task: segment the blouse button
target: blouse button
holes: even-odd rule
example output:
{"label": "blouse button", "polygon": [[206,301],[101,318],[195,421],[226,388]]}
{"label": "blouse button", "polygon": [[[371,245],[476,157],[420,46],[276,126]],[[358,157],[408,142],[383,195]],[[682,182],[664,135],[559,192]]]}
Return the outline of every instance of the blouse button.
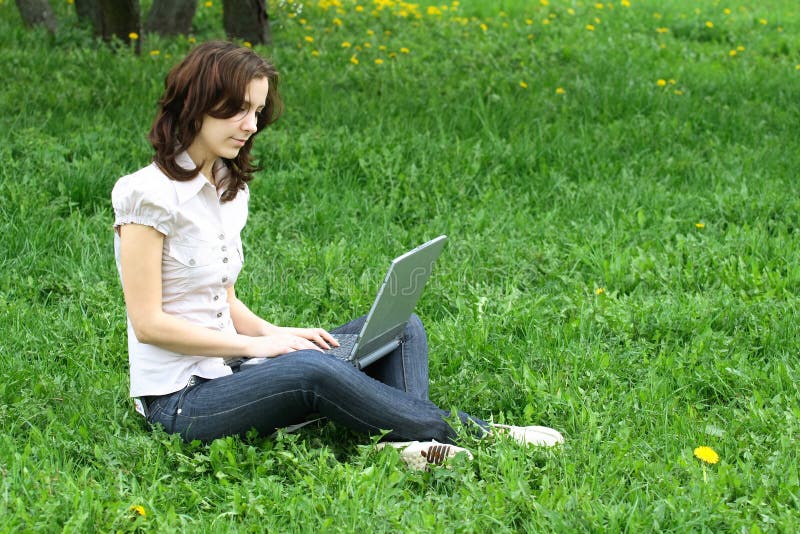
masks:
{"label": "blouse button", "polygon": [[228,277],[227,276],[223,276],[222,279],[222,283],[224,283],[228,281]]}
{"label": "blouse button", "polygon": [[221,313],[223,312],[218,312],[216,315],[217,318],[221,318],[223,314]]}
{"label": "blouse button", "polygon": [[224,244],[221,248],[221,251],[225,252],[226,250],[227,252],[227,248]]}
{"label": "blouse button", "polygon": [[226,257],[222,259],[223,263],[227,263],[228,262],[228,258]]}
{"label": "blouse button", "polygon": [[219,299],[219,295],[214,295],[213,298],[214,301],[217,301]]}
{"label": "blouse button", "polygon": [[193,266],[197,263],[196,262],[194,259],[190,259],[189,261],[189,265],[192,266]]}
{"label": "blouse button", "polygon": [[225,234],[219,234],[218,239],[220,240],[224,240],[225,238]]}

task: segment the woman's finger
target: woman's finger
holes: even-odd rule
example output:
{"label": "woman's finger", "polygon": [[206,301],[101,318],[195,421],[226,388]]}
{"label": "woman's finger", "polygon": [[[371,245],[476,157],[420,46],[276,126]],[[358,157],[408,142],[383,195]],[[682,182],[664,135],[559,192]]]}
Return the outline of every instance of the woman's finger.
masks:
{"label": "woman's finger", "polygon": [[330,348],[330,345],[335,347],[340,345],[335,338],[331,334],[325,330],[321,328],[317,328],[315,331],[316,335],[325,343],[329,345],[327,348]]}

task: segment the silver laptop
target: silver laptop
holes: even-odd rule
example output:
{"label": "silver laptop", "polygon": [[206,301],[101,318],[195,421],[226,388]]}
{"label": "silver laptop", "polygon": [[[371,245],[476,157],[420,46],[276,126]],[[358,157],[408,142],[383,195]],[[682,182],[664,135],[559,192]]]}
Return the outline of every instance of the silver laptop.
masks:
{"label": "silver laptop", "polygon": [[[351,363],[361,369],[391,352],[400,345],[401,336],[431,274],[433,267],[441,252],[447,239],[444,234],[394,259],[391,264],[359,334],[332,334],[341,345],[324,352]],[[261,358],[245,359],[237,358],[225,363],[229,365],[252,365],[264,362]]]}
{"label": "silver laptop", "polygon": [[424,287],[441,252],[447,239],[444,234],[398,257],[393,260],[359,334],[332,334],[341,346],[324,351],[351,363],[360,369],[365,367],[397,348],[406,325],[423,291]]}

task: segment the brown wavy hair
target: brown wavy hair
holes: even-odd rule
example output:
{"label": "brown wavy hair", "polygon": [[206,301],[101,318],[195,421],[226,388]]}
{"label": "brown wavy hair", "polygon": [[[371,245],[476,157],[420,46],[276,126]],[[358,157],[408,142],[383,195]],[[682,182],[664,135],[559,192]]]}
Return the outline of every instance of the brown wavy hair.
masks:
{"label": "brown wavy hair", "polygon": [[268,92],[263,111],[257,117],[257,132],[250,137],[234,159],[220,158],[231,173],[221,198],[223,202],[233,200],[238,193],[260,168],[250,161],[250,152],[255,135],[264,128],[277,120],[282,110],[282,105],[278,91],[278,73],[273,65],[250,49],[222,41],[210,41],[197,46],[166,76],[164,93],[158,103],[158,112],[147,139],[155,149],[154,161],[167,176],[176,181],[187,181],[197,177],[203,163],[193,169],[184,169],[175,159],[193,143],[202,126],[205,115],[221,119],[233,117],[243,109],[247,86],[253,79],[268,78]]}

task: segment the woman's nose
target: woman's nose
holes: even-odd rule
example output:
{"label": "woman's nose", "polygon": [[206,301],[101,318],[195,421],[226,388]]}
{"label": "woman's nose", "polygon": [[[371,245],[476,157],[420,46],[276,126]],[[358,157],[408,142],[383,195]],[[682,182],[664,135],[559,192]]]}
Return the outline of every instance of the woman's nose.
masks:
{"label": "woman's nose", "polygon": [[257,113],[248,113],[243,120],[242,125],[242,130],[249,132],[255,132],[257,129]]}

